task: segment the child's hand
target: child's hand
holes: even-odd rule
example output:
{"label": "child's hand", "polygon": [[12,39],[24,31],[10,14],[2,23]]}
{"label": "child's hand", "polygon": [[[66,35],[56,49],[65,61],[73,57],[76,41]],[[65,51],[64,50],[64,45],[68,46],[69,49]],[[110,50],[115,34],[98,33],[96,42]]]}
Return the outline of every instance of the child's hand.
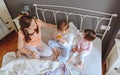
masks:
{"label": "child's hand", "polygon": [[37,59],[41,58],[40,57],[38,53],[37,52],[33,52],[32,57],[32,58]]}
{"label": "child's hand", "polygon": [[77,48],[75,47],[71,49],[73,50],[71,51],[76,52],[77,50]]}
{"label": "child's hand", "polygon": [[65,40],[61,38],[58,39],[58,40],[60,44],[64,44]]}
{"label": "child's hand", "polygon": [[77,50],[78,52],[79,53],[83,50],[79,49]]}

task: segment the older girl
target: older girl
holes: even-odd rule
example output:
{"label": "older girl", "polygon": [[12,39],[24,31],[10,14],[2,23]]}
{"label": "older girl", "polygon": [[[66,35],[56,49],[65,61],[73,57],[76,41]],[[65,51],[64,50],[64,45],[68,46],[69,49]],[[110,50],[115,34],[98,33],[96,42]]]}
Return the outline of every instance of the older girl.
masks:
{"label": "older girl", "polygon": [[18,32],[18,47],[17,56],[19,56],[19,54],[23,54],[30,57],[35,58],[40,58],[40,56],[45,57],[51,56],[52,55],[52,51],[41,39],[41,29],[40,29],[42,26],[47,27],[56,28],[56,26],[51,24],[47,23],[44,22],[39,19],[36,19],[28,15],[26,15],[24,14],[21,18],[20,16],[19,23],[21,27],[19,31]]}

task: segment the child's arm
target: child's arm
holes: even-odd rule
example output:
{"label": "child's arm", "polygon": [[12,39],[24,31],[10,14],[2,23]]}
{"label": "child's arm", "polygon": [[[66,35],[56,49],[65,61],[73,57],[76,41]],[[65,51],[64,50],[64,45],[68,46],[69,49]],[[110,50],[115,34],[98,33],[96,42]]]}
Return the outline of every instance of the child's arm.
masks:
{"label": "child's arm", "polygon": [[82,52],[86,52],[87,51],[91,52],[91,51],[93,47],[93,43],[91,41],[88,45],[88,48],[81,51]]}
{"label": "child's arm", "polygon": [[79,48],[81,47],[82,39],[81,39],[78,44],[77,49],[78,51],[82,50]]}
{"label": "child's arm", "polygon": [[38,53],[35,52],[31,50],[29,50],[25,48],[24,47],[24,41],[18,34],[18,51],[22,54],[29,55],[33,57],[31,58],[39,58]]}
{"label": "child's arm", "polygon": [[86,51],[90,51],[90,53],[93,47],[93,43],[91,41],[88,46],[87,50],[83,50]]}
{"label": "child's arm", "polygon": [[21,53],[31,55],[33,54],[33,51],[25,49],[24,46],[24,41],[19,35],[18,37],[18,49]]}
{"label": "child's arm", "polygon": [[63,44],[67,41],[65,39],[61,38],[57,38],[57,40],[58,40],[60,44]]}

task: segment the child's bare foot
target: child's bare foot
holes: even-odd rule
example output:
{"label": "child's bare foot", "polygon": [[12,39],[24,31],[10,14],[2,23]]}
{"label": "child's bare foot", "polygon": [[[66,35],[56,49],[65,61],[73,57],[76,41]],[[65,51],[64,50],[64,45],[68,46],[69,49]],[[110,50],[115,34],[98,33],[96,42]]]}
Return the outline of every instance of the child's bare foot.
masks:
{"label": "child's bare foot", "polygon": [[32,56],[32,58],[39,59],[40,57],[38,53],[34,52]]}
{"label": "child's bare foot", "polygon": [[61,52],[57,50],[55,51],[54,52],[54,56],[53,61],[57,60],[58,57],[60,53]]}
{"label": "child's bare foot", "polygon": [[68,58],[67,62],[71,62],[70,58],[69,60]]}
{"label": "child's bare foot", "polygon": [[55,61],[57,58],[57,56],[55,54],[52,60]]}
{"label": "child's bare foot", "polygon": [[82,69],[83,67],[83,65],[78,64],[74,64],[74,66],[75,66]]}
{"label": "child's bare foot", "polygon": [[17,51],[16,54],[16,58],[19,58],[21,55],[20,51]]}
{"label": "child's bare foot", "polygon": [[70,60],[67,60],[67,62],[70,62]]}

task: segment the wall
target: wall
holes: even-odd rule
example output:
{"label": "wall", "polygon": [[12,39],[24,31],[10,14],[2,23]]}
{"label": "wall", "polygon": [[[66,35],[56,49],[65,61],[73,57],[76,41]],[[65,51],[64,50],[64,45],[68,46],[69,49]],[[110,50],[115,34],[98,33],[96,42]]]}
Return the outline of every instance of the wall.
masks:
{"label": "wall", "polygon": [[105,60],[111,49],[115,42],[115,40],[113,39],[117,38],[115,37],[120,38],[120,37],[116,35],[119,35],[118,32],[120,29],[120,7],[119,9],[120,5],[120,0],[113,0],[113,2],[112,2],[110,7],[109,7],[111,11],[115,12],[115,13],[119,15],[115,18],[113,20],[111,24],[111,28],[109,32],[107,32],[107,36],[106,34],[104,41],[103,39],[102,45],[103,51],[102,50],[103,58],[102,56],[103,62]]}
{"label": "wall", "polygon": [[[120,14],[119,8],[120,6],[120,0],[16,0],[18,1],[14,0],[5,0],[7,6],[12,16],[12,18],[18,17],[17,16],[23,8],[24,3],[25,4],[29,4],[32,8],[33,13],[34,13],[34,9],[32,5],[34,3],[40,4],[44,4],[59,5],[70,6],[75,7],[89,9],[103,12],[114,13]],[[115,33],[120,29],[117,28],[120,28],[119,23],[118,25],[119,21],[119,18],[120,20],[119,15],[118,17],[113,19],[111,26],[111,29],[108,33],[107,31],[107,36],[106,34],[104,41],[103,39],[102,45],[103,59],[105,59],[111,48],[114,42],[113,41],[116,35]]]}
{"label": "wall", "polygon": [[5,0],[6,3],[13,18],[15,18],[18,14],[23,8],[23,5],[26,4],[32,5],[33,3],[42,4],[46,4],[59,5],[70,6],[83,8],[88,9],[95,10],[103,12],[109,12],[108,8],[109,10],[109,4],[112,3],[112,0],[16,0],[18,1],[14,0]]}

